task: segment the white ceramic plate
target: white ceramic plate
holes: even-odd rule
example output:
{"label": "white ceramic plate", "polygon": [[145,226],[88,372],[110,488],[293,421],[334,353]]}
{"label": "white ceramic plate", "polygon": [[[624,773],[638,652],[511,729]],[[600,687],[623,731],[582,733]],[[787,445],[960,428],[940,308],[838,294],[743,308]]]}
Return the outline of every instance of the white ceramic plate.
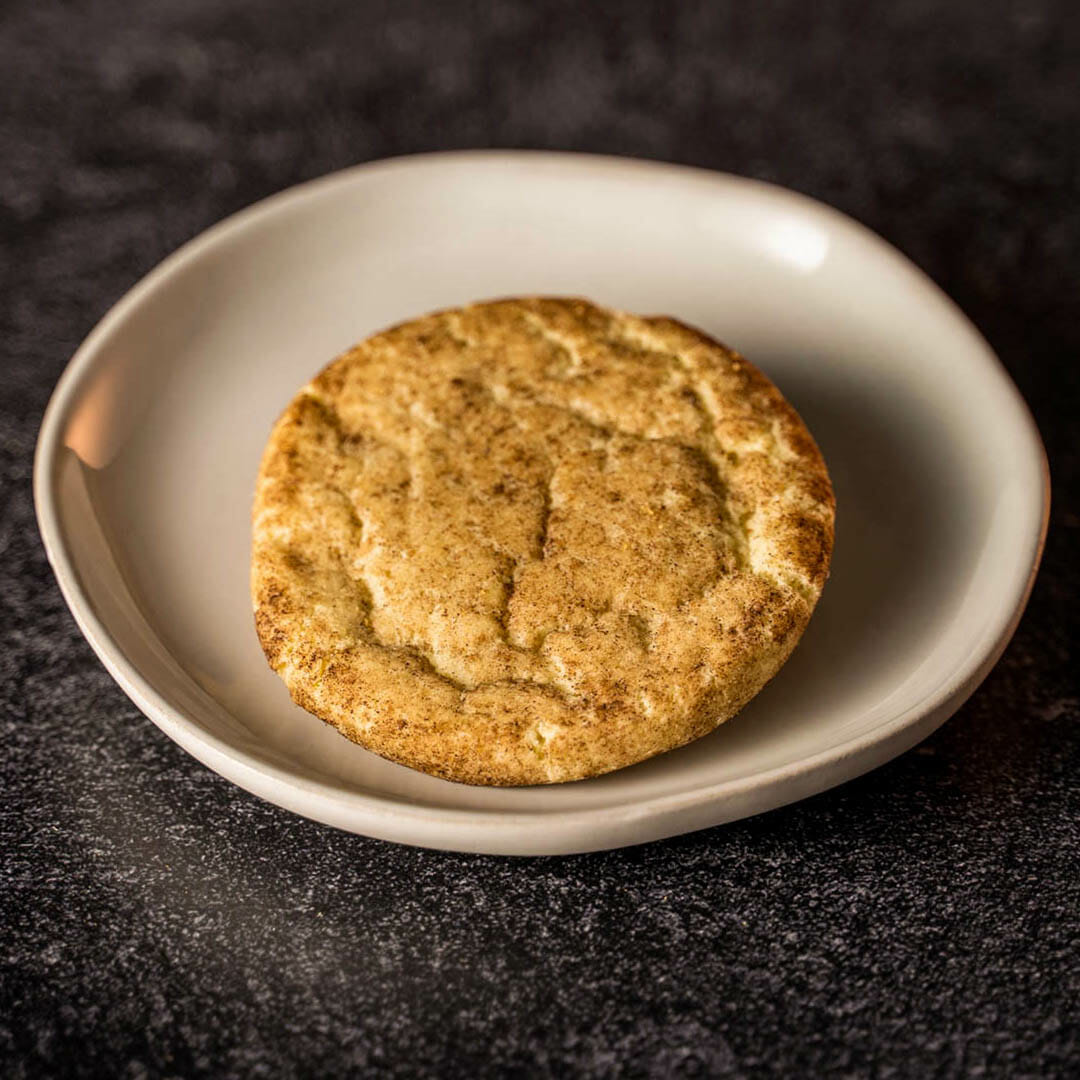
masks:
{"label": "white ceramic plate", "polygon": [[[739,818],[805,797],[872,769],[915,744],[958,708],[993,665],[1017,625],[1040,555],[1049,501],[1042,445],[1023,402],[989,347],[952,303],[898,252],[851,220],[805,197],[746,179],[657,164],[574,155],[499,152],[422,156],[367,165],[280,194],[207,231],[164,262],[109,312],[72,359],[45,414],[34,468],[40,530],[65,598],[100,659],[145,714],[207,766],[276,804],[345,829],[421,846],[515,854],[576,852],[637,843]],[[382,326],[432,309],[496,295],[579,294],[639,313],[672,313],[738,348],[770,375],[807,421],[828,460],[838,498],[838,531],[831,579],[802,643],[787,666],[741,716],[687,748],[602,778],[552,787],[480,790],[431,778],[370,755],[292,704],[256,642],[248,593],[249,509],[258,459],[273,421],[298,387],[338,352]]]}

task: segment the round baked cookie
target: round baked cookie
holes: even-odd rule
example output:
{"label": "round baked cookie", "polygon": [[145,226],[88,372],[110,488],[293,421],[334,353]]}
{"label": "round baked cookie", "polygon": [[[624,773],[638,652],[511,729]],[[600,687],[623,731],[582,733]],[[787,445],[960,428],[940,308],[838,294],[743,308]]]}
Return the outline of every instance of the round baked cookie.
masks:
{"label": "round baked cookie", "polygon": [[275,425],[261,463],[254,508],[252,584],[256,626],[264,651],[296,702],[374,753],[434,775],[471,784],[520,785],[574,780],[618,769],[695,740],[738,712],[782,666],[806,626],[826,578],[833,544],[834,498],[823,459],[805,426],[770,381],[738,354],[674,319],[637,317],[577,299],[527,298],[481,303],[429,315],[376,334],[335,360],[298,394]]}

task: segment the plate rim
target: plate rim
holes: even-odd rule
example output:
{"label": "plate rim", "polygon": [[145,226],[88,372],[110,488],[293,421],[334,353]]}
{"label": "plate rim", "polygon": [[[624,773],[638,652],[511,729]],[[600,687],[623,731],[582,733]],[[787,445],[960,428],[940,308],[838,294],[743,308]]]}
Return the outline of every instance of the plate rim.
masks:
{"label": "plate rim", "polygon": [[[284,189],[238,211],[197,234],[151,269],[102,316],[66,364],[44,411],[33,459],[33,493],[38,526],[47,556],[69,610],[96,655],[127,696],[162,731],[203,764],[239,786],[282,807],[337,828],[412,845],[456,851],[522,855],[569,854],[628,846],[709,827],[783,806],[866,773],[920,742],[960,708],[997,662],[1015,632],[1028,602],[1044,549],[1050,510],[1050,473],[1045,448],[1028,405],[995,352],[955,302],[915,264],[881,236],[844,213],[807,195],[770,183],[733,174],[660,161],[595,154],[537,150],[461,150],[407,155],[367,162]],[[996,607],[1000,628],[991,642],[956,666],[951,676],[915,704],[871,730],[799,760],[734,779],[615,805],[563,811],[441,808],[369,791],[351,791],[295,773],[256,753],[245,752],[199,726],[154,688],[115,640],[80,584],[60,520],[60,496],[56,485],[65,421],[111,330],[188,263],[290,205],[317,198],[372,174],[399,169],[429,169],[453,162],[506,166],[528,161],[602,172],[654,171],[764,194],[867,238],[877,252],[929,290],[978,345],[987,376],[1005,387],[1016,411],[1017,428],[1027,439],[1041,469],[1041,513],[1030,532],[1027,552],[1017,554],[1017,566],[1028,567],[1020,587]],[[707,804],[714,808],[707,821],[687,824],[694,812]]]}

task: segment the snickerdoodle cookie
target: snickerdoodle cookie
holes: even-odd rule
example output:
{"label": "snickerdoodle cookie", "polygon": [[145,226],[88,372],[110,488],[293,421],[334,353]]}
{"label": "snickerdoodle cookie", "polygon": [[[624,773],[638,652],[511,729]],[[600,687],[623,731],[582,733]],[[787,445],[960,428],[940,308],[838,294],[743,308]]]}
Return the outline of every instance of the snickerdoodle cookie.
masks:
{"label": "snickerdoodle cookie", "polygon": [[772,383],[738,354],[673,319],[636,317],[576,299],[522,298],[433,313],[377,334],[340,356],[299,393],[276,424],[263,457],[255,499],[252,586],[257,630],[267,657],[300,705],[385,758],[452,780],[492,786],[548,783],[595,776],[685,744],[730,718],[780,669],[806,625],[827,576],[833,540],[834,499],[823,459],[806,428]]}

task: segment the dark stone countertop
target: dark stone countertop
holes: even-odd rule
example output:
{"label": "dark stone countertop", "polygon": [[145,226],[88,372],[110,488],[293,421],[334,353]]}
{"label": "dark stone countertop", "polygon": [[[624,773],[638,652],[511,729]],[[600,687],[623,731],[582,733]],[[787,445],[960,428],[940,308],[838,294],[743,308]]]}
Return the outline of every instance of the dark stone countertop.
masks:
{"label": "dark stone countertop", "polygon": [[[0,338],[4,376],[1,395],[0,685],[0,1075],[149,1076],[440,1075],[1062,1077],[1080,1073],[1080,740],[1073,652],[1077,628],[1077,432],[1080,337],[1080,11],[1073,1],[926,0],[632,5],[371,3],[178,0],[143,4],[12,0],[0,12]],[[1043,571],[1013,645],[973,699],[921,748],[843,788],[752,820],[640,848],[580,857],[514,860],[414,850],[336,832],[261,802],[199,766],[138,713],[93,657],[63,605],[39,543],[30,498],[31,455],[42,408],[69,355],[109,305],[171,249],[227,213],[290,184],[353,163],[416,150],[475,146],[557,147],[667,159],[764,177],[825,199],[876,229],[924,267],[980,326],[1029,400],[1047,443],[1057,493]]]}

